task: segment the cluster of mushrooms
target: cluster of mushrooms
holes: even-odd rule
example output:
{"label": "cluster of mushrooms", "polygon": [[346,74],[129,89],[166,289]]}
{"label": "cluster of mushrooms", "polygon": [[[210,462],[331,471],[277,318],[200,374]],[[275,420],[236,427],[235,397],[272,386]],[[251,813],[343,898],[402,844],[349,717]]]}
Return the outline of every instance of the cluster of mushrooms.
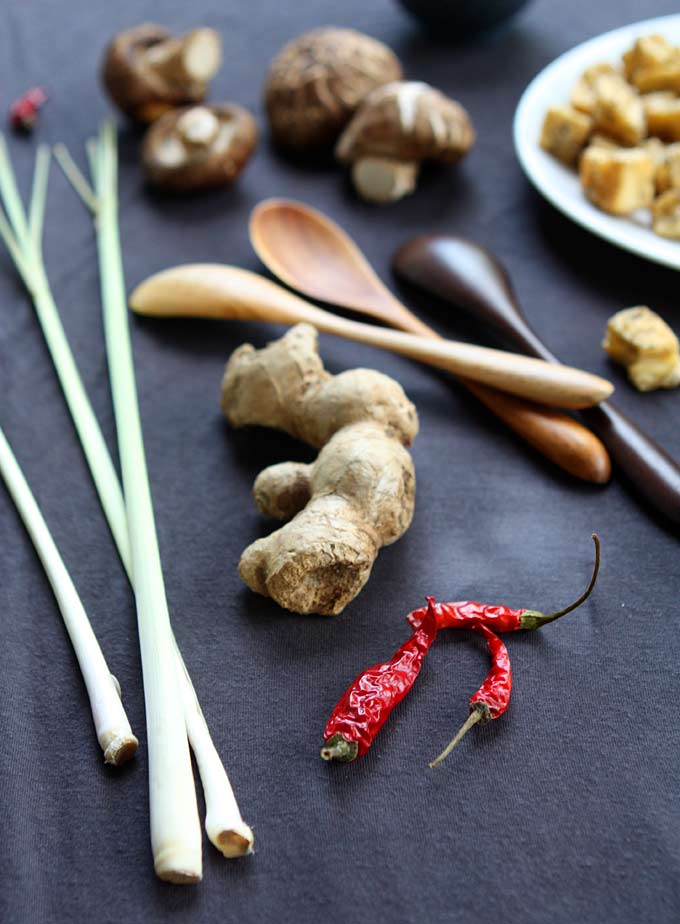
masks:
{"label": "cluster of mushrooms", "polygon": [[141,24],[116,36],[106,51],[102,74],[104,84],[113,102],[135,122],[149,125],[142,148],[142,163],[148,181],[154,186],[180,192],[214,187],[232,182],[245,166],[256,146],[257,128],[253,116],[245,109],[233,103],[207,105],[204,101],[222,60],[222,45],[220,35],[211,28],[198,28],[178,38],[157,24]]}
{"label": "cluster of mushrooms", "polygon": [[475,134],[467,113],[459,104],[425,83],[404,80],[401,63],[391,50],[381,42],[350,29],[320,28],[304,34],[283,48],[271,64],[265,85],[265,102],[273,139],[279,146],[294,154],[318,153],[335,146],[335,156],[340,163],[351,167],[353,183],[361,198],[380,203],[398,200],[414,190],[420,164],[425,161],[453,163],[460,159],[474,143]]}
{"label": "cluster of mushrooms", "polygon": [[[464,107],[425,83],[403,80],[402,66],[392,51],[382,43],[355,30],[327,27],[309,31],[285,46],[273,60],[265,82],[265,105],[274,144],[294,156],[318,155],[335,147],[336,160],[350,168],[353,183],[361,198],[380,203],[395,201],[414,191],[420,164],[429,161],[451,164],[460,159],[473,145],[476,135]],[[147,178],[153,185],[182,192],[233,182],[250,158],[257,142],[257,128],[251,113],[234,103],[210,105],[204,102],[210,83],[221,63],[221,41],[214,29],[202,28],[176,38],[162,27],[146,23],[117,36],[107,50],[102,78],[113,101],[134,120],[151,124],[143,145],[142,159]]]}

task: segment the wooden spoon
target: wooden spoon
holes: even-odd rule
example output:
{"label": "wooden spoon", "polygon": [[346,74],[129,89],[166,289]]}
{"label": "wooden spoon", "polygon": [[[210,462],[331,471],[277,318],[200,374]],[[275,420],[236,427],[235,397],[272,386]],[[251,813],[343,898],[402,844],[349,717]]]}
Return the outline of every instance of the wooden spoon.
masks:
{"label": "wooden spoon", "polygon": [[[250,222],[251,243],[265,265],[286,284],[308,296],[375,317],[392,326],[432,339],[441,339],[437,333],[421,321],[392,295],[376,274],[352,239],[336,224],[323,214],[301,203],[288,200],[269,199],[259,204],[252,212]],[[597,483],[604,483],[609,479],[611,468],[608,455],[602,443],[588,430],[572,418],[559,412],[466,380],[460,381],[493,412],[525,440],[558,465],[575,476]]]}
{"label": "wooden spoon", "polygon": [[[509,343],[526,353],[554,362],[558,361],[530,327],[519,305],[506,270],[489,251],[467,240],[448,236],[423,236],[408,242],[395,255],[393,266],[398,275],[426,291],[467,310],[500,333]],[[657,510],[676,524],[680,524],[680,467],[669,455],[610,402],[605,402],[582,413],[586,422],[600,436],[615,463],[641,495]]]}
{"label": "wooden spoon", "polygon": [[610,395],[614,387],[604,379],[579,370],[499,350],[446,340],[432,341],[418,336],[345,319],[318,308],[259,275],[239,268],[218,264],[192,264],[172,268],[152,276],[137,287],[130,297],[130,307],[139,314],[267,321],[286,324],[308,322],[321,331],[404,355],[529,399],[560,407],[579,408],[592,406]]}

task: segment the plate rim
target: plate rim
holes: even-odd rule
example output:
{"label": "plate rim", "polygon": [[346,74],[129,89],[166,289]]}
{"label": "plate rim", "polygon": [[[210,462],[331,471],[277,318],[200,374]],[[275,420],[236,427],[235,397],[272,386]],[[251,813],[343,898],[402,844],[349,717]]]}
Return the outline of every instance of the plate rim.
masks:
{"label": "plate rim", "polygon": [[[579,56],[591,47],[598,47],[604,40],[628,37],[632,33],[644,30],[657,31],[672,22],[680,31],[680,12],[630,23],[592,37],[564,51],[538,72],[525,88],[516,107],[513,119],[513,142],[516,156],[526,177],[539,194],[567,218],[591,233],[607,241],[614,246],[661,265],[680,270],[680,242],[656,237],[653,231],[649,230],[650,240],[649,245],[633,240],[610,226],[609,221],[621,221],[625,220],[600,211],[584,197],[578,204],[589,206],[590,211],[585,215],[570,205],[571,197],[563,197],[547,183],[541,172],[537,173],[531,161],[534,153],[543,153],[536,139],[532,138],[525,130],[525,124],[528,120],[533,98],[541,88],[542,83],[560,70],[574,57]],[[677,255],[660,252],[653,245],[665,241],[677,245]]]}

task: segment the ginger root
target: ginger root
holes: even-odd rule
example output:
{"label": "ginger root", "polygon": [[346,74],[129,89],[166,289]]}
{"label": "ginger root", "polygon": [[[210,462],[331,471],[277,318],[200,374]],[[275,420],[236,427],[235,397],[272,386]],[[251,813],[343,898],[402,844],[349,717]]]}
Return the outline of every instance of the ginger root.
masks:
{"label": "ginger root", "polygon": [[282,607],[300,613],[339,614],[366,584],[379,549],[399,539],[410,525],[414,509],[415,477],[412,459],[406,449],[419,430],[416,410],[396,381],[374,370],[356,369],[333,376],[324,370],[317,348],[317,332],[309,324],[299,324],[277,341],[258,351],[247,343],[236,350],[228,361],[222,387],[222,409],[232,426],[260,425],[280,429],[321,450],[312,464],[286,462],[265,468],[255,480],[254,497],[262,513],[281,519],[293,517],[285,526],[245,548],[239,563],[239,575],[253,591],[274,598]]}

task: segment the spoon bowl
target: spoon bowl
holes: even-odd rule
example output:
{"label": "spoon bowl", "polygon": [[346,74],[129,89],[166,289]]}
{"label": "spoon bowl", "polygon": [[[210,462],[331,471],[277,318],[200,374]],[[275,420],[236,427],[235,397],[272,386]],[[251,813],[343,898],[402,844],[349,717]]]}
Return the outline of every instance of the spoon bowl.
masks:
{"label": "spoon bowl", "polygon": [[322,213],[304,204],[290,200],[268,199],[257,205],[251,214],[249,227],[251,243],[259,257],[272,273],[291,288],[304,293],[308,297],[347,308],[410,332],[433,337],[435,332],[400,303],[384,285],[354,242],[341,228]]}

